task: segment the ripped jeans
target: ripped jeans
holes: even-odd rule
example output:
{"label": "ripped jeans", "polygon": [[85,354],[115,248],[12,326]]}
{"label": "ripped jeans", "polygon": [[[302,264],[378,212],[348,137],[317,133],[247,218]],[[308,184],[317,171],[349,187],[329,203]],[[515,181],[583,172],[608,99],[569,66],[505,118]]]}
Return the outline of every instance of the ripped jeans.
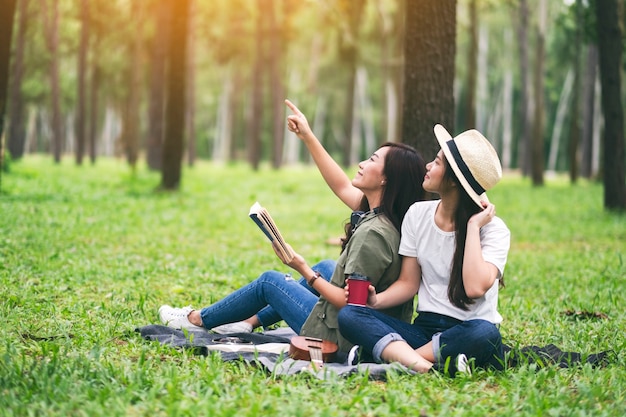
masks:
{"label": "ripped jeans", "polygon": [[[283,319],[298,334],[319,298],[319,294],[306,284],[306,280],[302,277],[298,280],[293,279],[290,275],[276,271],[267,271],[260,275],[256,280],[235,291],[219,301],[199,311],[205,328],[210,329],[220,325],[244,320],[256,314],[264,328]],[[313,270],[319,272],[324,279],[329,281],[337,263],[333,260],[325,260],[313,266]]]}

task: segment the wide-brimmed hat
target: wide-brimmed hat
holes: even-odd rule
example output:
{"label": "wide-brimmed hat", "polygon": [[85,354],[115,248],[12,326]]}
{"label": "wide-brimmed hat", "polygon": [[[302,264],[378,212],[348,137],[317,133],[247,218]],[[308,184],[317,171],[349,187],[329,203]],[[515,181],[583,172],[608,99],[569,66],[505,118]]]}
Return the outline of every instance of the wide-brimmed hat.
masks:
{"label": "wide-brimmed hat", "polygon": [[502,169],[497,153],[489,141],[478,131],[473,129],[465,131],[453,138],[442,125],[438,124],[434,126],[434,132],[448,162],[468,195],[482,208],[481,201],[489,202],[486,191],[492,188],[502,178]]}

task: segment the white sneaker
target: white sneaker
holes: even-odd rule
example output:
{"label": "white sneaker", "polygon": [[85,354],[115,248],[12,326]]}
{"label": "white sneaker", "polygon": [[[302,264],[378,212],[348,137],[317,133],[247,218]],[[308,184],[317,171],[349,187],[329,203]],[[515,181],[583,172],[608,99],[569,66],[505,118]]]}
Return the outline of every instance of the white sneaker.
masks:
{"label": "white sneaker", "polygon": [[242,333],[251,333],[253,329],[251,324],[241,321],[239,322],[229,323],[212,328],[211,331],[219,334]]}
{"label": "white sneaker", "polygon": [[177,329],[198,330],[207,331],[204,327],[194,325],[189,321],[188,316],[194,309],[190,306],[179,308],[175,308],[168,305],[163,305],[158,309],[160,320],[161,318],[162,323],[171,328]]}
{"label": "white sneaker", "polygon": [[468,376],[472,374],[470,364],[469,366],[468,360],[465,354],[459,354],[456,359],[456,364],[457,372],[460,373],[468,375]]}
{"label": "white sneaker", "polygon": [[357,365],[359,360],[358,354],[359,352],[360,346],[358,345],[354,345],[350,350],[347,357],[347,361],[348,365]]}

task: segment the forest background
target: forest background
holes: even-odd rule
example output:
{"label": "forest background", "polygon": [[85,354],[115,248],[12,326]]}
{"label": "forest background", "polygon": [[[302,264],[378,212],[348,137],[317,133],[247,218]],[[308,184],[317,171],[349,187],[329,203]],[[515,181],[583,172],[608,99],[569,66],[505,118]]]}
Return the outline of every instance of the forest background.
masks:
{"label": "forest background", "polygon": [[[602,208],[604,154],[624,163],[621,152],[604,149],[595,12],[609,10],[616,23],[623,22],[622,0],[578,1],[570,4],[557,0],[482,1],[410,0],[405,1],[149,0],[0,0],[0,22],[9,3],[17,4],[13,31],[5,144],[13,157],[4,156],[5,179],[0,192],[0,414],[67,416],[397,415],[444,416],[525,415],[612,416],[626,414],[624,253],[625,217]],[[284,378],[238,362],[223,363],[218,355],[205,357],[142,340],[134,328],[157,322],[160,304],[205,306],[235,290],[266,269],[282,269],[264,237],[247,217],[249,205],[257,199],[270,209],[290,243],[313,262],[337,256],[338,247],[322,243],[336,235],[349,215],[328,189],[294,136],[285,137],[285,96],[300,105],[329,152],[349,170],[379,142],[389,139],[433,143],[432,124],[414,137],[415,125],[432,121],[404,117],[410,78],[403,69],[411,58],[424,60],[420,54],[405,55],[406,22],[427,26],[422,12],[440,4],[455,12],[433,17],[435,27],[454,28],[453,49],[431,45],[428,52],[452,54],[454,64],[439,71],[454,76],[444,124],[455,134],[475,124],[493,141],[508,172],[490,196],[514,237],[498,308],[503,316],[502,337],[510,346],[549,345],[586,354],[609,350],[615,353],[608,366],[595,370],[589,364],[564,368],[526,364],[500,372],[477,370],[470,376],[452,379],[433,374],[415,376],[391,373],[386,383],[370,381],[366,372],[323,381],[303,375]],[[186,168],[179,193],[153,192],[163,171],[165,137],[183,144]],[[541,139],[541,174],[558,173],[539,188],[524,157],[526,136]],[[188,31],[166,18],[182,14],[164,13],[160,6],[188,4]],[[187,87],[176,90],[162,66],[176,65]],[[175,135],[165,134],[168,106],[184,127]],[[572,170],[570,143],[576,143],[575,160],[581,170]],[[185,34],[184,38],[164,37],[170,27]],[[8,28],[0,23],[0,57]],[[455,25],[442,25],[438,19],[452,17]],[[182,105],[167,106],[173,95]],[[421,110],[436,106],[424,99]],[[175,58],[189,47],[185,60]],[[361,5],[360,13],[345,8]]]}
{"label": "forest background", "polygon": [[[365,157],[384,140],[411,142],[431,158],[431,119],[406,117],[406,74],[407,56],[406,21],[423,14],[437,2],[414,0],[364,0],[276,1],[272,0],[186,1],[17,0],[11,55],[6,146],[14,161],[26,153],[50,152],[57,161],[71,153],[79,166],[87,156],[94,164],[98,156],[124,156],[134,170],[139,159],[145,158],[150,169],[165,171],[169,154],[179,166],[183,148],[189,166],[199,157],[221,162],[247,160],[256,170],[264,160],[276,167],[308,160],[298,141],[286,141],[284,98],[291,98],[308,116],[315,132],[329,151],[347,167]],[[604,121],[600,101],[595,1],[497,0],[464,0],[443,2],[441,26],[452,22],[453,98],[440,121],[453,133],[476,127],[495,144],[505,169],[532,173],[533,184],[542,185],[544,172],[569,171],[570,178],[601,178],[603,168],[601,135]],[[614,153],[624,177],[623,132],[618,140],[623,150]],[[416,134],[410,127],[420,123],[424,119],[428,126]],[[433,44],[430,49],[445,53],[446,45]],[[624,194],[624,180],[618,180],[618,194]],[[166,123],[172,116],[180,127]]]}

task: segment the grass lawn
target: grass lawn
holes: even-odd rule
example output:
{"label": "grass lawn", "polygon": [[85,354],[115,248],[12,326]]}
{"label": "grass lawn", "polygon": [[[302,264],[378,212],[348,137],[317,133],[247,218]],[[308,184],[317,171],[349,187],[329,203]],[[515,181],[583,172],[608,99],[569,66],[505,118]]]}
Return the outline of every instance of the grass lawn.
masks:
{"label": "grass lawn", "polygon": [[392,374],[387,382],[372,382],[363,374],[323,381],[307,376],[278,377],[241,363],[224,363],[216,356],[202,357],[147,342],[134,332],[135,327],[158,322],[157,309],[162,304],[205,306],[248,282],[266,269],[283,269],[262,233],[247,216],[249,207],[257,200],[267,207],[292,246],[311,262],[338,257],[338,248],[325,242],[340,235],[349,212],[330,192],[314,167],[296,167],[275,171],[265,167],[254,173],[245,165],[218,166],[204,162],[185,170],[180,193],[154,192],[161,178],[142,167],[133,176],[124,161],[103,158],[94,166],[76,167],[69,156],[61,165],[54,165],[49,157],[29,156],[3,175],[0,208],[0,416],[266,416],[379,416],[402,415],[425,416],[626,416],[626,309],[626,217],[602,211],[602,185],[582,181],[573,187],[564,179],[550,179],[544,188],[532,188],[527,179],[507,176],[489,196],[512,232],[512,245],[499,307],[505,320],[501,329],[505,343],[514,346],[557,344],[561,349],[590,353],[613,348],[618,354],[618,362],[598,370],[588,365],[565,369],[524,366],[499,372],[477,371],[470,377],[448,378],[433,374],[413,376]]}

